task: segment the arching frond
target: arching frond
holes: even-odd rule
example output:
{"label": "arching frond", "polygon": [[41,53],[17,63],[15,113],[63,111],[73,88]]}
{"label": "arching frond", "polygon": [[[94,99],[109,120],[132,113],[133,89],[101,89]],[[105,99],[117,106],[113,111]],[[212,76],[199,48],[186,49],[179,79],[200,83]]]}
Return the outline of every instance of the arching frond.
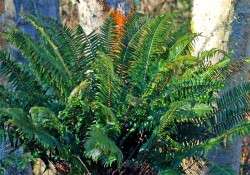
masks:
{"label": "arching frond", "polygon": [[50,147],[51,148],[58,147],[59,149],[63,147],[62,146],[55,138],[45,131],[44,131],[33,124],[31,121],[21,109],[15,108],[0,108],[0,111],[1,115],[6,115],[12,118],[13,118],[13,122],[15,126],[16,126],[24,133],[26,134],[24,135],[30,139],[31,139],[35,138],[37,141],[43,145],[48,148]]}
{"label": "arching frond", "polygon": [[121,41],[119,48],[120,49],[119,52],[116,53],[115,61],[117,65],[117,69],[116,71],[118,75],[123,81],[127,81],[126,78],[128,71],[130,67],[130,61],[134,59],[133,58],[129,56],[133,50],[127,45],[131,42],[130,41],[138,31],[145,23],[151,19],[151,17],[152,16],[143,14],[137,13],[134,14],[128,17],[127,22],[124,27],[123,35],[124,35]]}
{"label": "arching frond", "polygon": [[113,59],[114,59],[115,56],[118,51],[119,53],[120,47],[120,43],[123,36],[123,32],[122,31],[117,24],[115,20],[115,18],[113,14],[112,14],[108,16],[108,17],[104,22],[103,26],[101,28],[99,36],[100,38],[100,43],[102,47],[102,51]]}
{"label": "arching frond", "polygon": [[116,75],[114,71],[113,63],[111,59],[106,55],[105,54],[100,52],[99,55],[100,55],[100,59],[96,62],[94,67],[96,74],[98,82],[99,80],[98,86],[98,90],[97,95],[96,97],[98,101],[103,103],[105,105],[110,107],[114,107],[114,105],[118,103],[115,102],[120,99],[121,93],[121,83],[119,79]]}
{"label": "arching frond", "polygon": [[209,116],[212,128],[210,129],[214,132],[219,135],[224,132],[239,125],[239,124],[245,120],[245,116],[249,110],[250,90],[250,84],[249,82],[242,85],[233,88],[219,95],[217,101],[216,106],[213,110],[211,114],[209,114]]}
{"label": "arching frond", "polygon": [[171,37],[170,33],[171,33],[174,26],[171,22],[173,20],[173,16],[165,15],[153,19],[149,21],[142,27],[140,29],[133,37],[129,43],[127,51],[124,56],[126,61],[127,59],[132,60],[126,57],[133,57],[132,66],[130,72],[133,72],[131,79],[131,82],[140,89],[144,89],[146,85],[147,87],[148,79],[152,79],[148,75],[150,74],[156,73],[157,68],[156,70],[155,66],[157,66],[156,61],[159,60],[159,56],[163,54],[167,50],[164,50],[164,46],[166,46],[169,40],[171,42]]}
{"label": "arching frond", "polygon": [[[44,103],[45,101],[45,96],[44,98],[45,93],[44,89],[43,89],[41,84],[34,75],[24,71],[17,62],[16,62],[12,59],[10,55],[1,50],[0,53],[0,62],[1,64],[0,69],[1,75],[6,76],[7,78],[8,87],[17,93],[19,93],[19,94],[21,100],[22,93],[24,97],[25,96],[27,103],[32,102],[30,103],[34,103],[34,105],[38,105]],[[14,98],[13,96],[11,97]]]}
{"label": "arching frond", "polygon": [[[84,32],[83,28],[79,25],[76,29],[74,33],[74,40],[73,42],[77,45],[78,44],[78,45],[76,49],[78,54],[78,69],[76,69],[82,73],[82,74],[89,70],[94,61],[97,59],[97,50],[100,49],[100,41],[99,37],[96,33],[95,31],[94,31],[88,35]],[[81,43],[81,45],[79,45],[78,43]]]}
{"label": "arching frond", "polygon": [[[84,146],[85,150],[85,155],[95,161],[99,161],[99,160],[106,166],[110,166],[115,162],[116,162],[118,167],[120,167],[123,159],[123,155],[122,152],[111,139],[109,139],[102,128],[92,127],[90,131],[87,132],[87,135]],[[103,157],[105,156],[106,158]]]}
{"label": "arching frond", "polygon": [[[48,85],[46,86],[51,86],[58,94],[59,95],[64,94],[62,95],[67,96],[72,88],[72,80],[66,70],[65,64],[61,64],[61,62],[49,51],[47,49],[43,44],[36,41],[27,34],[21,31],[18,31],[13,29],[4,34],[5,38],[11,43],[15,45],[21,50],[26,59],[28,59],[31,68],[38,77],[42,83],[44,83]],[[69,77],[68,78],[66,82],[65,77]]]}
{"label": "arching frond", "polygon": [[197,38],[197,35],[195,34],[188,34],[190,35],[185,35],[180,37],[169,49],[169,54],[168,58],[170,59],[174,59],[182,55],[189,54],[193,51],[194,43],[195,38]]}
{"label": "arching frond", "polygon": [[[51,54],[53,54],[58,62],[61,64],[65,71],[68,75],[69,76],[71,76],[72,73],[71,73],[69,68],[67,64],[66,64],[64,59],[61,53],[57,44],[59,44],[55,39],[55,37],[53,40],[53,37],[46,29],[47,26],[43,25],[35,16],[31,15],[21,15],[24,19],[32,24],[37,30],[40,35],[40,36],[45,43],[44,42],[44,46],[46,46],[48,45],[51,52]],[[64,44],[69,44],[69,42],[65,42]],[[64,35],[62,36],[66,36],[68,35]],[[63,32],[60,33],[64,34]],[[75,61],[73,60],[72,60],[70,61]],[[61,27],[60,29],[62,29]],[[69,48],[71,48],[70,46]],[[46,22],[45,23],[46,25]],[[60,38],[60,35],[59,36]]]}

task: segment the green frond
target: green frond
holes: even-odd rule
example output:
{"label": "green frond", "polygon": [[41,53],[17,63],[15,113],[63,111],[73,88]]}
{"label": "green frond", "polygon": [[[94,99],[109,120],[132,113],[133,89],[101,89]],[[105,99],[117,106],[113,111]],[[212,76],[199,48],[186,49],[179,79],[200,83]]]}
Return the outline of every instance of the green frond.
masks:
{"label": "green frond", "polygon": [[[171,37],[170,33],[171,33],[174,26],[171,22],[174,18],[170,15],[165,15],[153,19],[149,21],[141,27],[139,31],[135,34],[129,43],[127,47],[127,51],[124,56],[124,60],[131,60],[131,65],[130,73],[133,72],[131,79],[134,86],[138,87],[138,89],[143,89],[147,86],[148,80],[152,78],[148,75],[151,74],[156,73],[157,69],[157,61],[162,54],[166,52],[165,48],[168,42],[171,41]],[[132,59],[127,57],[132,57],[133,61]]]}
{"label": "green frond", "polygon": [[[49,18],[41,16],[23,15],[22,16],[25,20],[35,22],[36,24],[38,32],[39,30],[37,27],[41,27],[44,32],[54,44],[58,48],[58,52],[62,55],[63,60],[73,74],[72,76],[76,79],[79,74],[76,68],[78,65],[78,56],[79,54],[77,48],[78,48],[83,45],[81,42],[74,42],[75,37],[75,33],[74,32],[71,28],[64,26],[58,21],[54,20],[53,18]],[[52,44],[48,45],[48,49],[52,48]],[[43,35],[40,31],[41,37],[43,37]],[[45,44],[47,44],[46,39],[42,39],[45,40]],[[51,49],[51,51],[56,52]]]}
{"label": "green frond", "polygon": [[[96,33],[95,31],[94,31],[88,35],[84,32],[83,28],[79,25],[75,30],[74,35],[75,37],[73,42],[74,42],[76,46],[78,44],[77,49],[76,47],[78,58],[78,66],[79,68],[77,70],[83,73],[90,69],[91,65],[97,58],[98,57],[96,52],[100,47],[100,41],[99,37]],[[81,43],[81,45],[80,45],[77,43]]]}
{"label": "green frond", "polygon": [[197,34],[188,34],[183,36],[182,36],[169,48],[168,59],[175,59],[182,55],[191,54],[191,53],[193,50],[194,46],[194,42],[197,37]]}
{"label": "green frond", "polygon": [[114,15],[110,14],[104,22],[103,26],[101,27],[99,36],[100,38],[100,44],[102,48],[101,51],[102,51],[113,59],[115,58],[116,53],[120,51],[120,43],[123,36],[123,34],[121,31],[121,30],[117,24],[116,24]]}
{"label": "green frond", "polygon": [[107,137],[106,132],[103,128],[97,127],[92,127],[90,131],[87,132],[87,136],[85,140],[84,149],[85,147],[85,153],[86,157],[90,158],[94,161],[101,161],[103,165],[108,166],[112,165],[115,161],[117,164],[118,168],[120,167],[122,163],[123,157],[122,151],[116,146],[115,142]]}
{"label": "green frond", "polygon": [[186,104],[185,102],[177,102],[173,104],[172,104],[169,108],[165,114],[160,117],[159,124],[153,129],[152,133],[147,141],[140,149],[140,151],[144,151],[149,148],[155,139],[165,131],[169,134],[176,129],[174,128],[172,128],[172,131],[166,129],[168,126],[173,125],[175,120],[176,114],[178,110],[179,106],[182,106]]}
{"label": "green frond", "polygon": [[214,93],[219,91],[224,85],[224,83],[219,81],[214,81],[209,79],[205,79],[197,77],[198,78],[192,78],[188,80],[182,80],[179,82],[167,85],[166,88],[167,89],[165,93],[167,97],[169,97],[171,102],[182,100],[189,98],[193,98],[199,101],[209,102],[208,101],[213,98]]}
{"label": "green frond", "polygon": [[226,74],[227,69],[229,66],[231,62],[232,61],[228,58],[223,58],[225,59],[222,59],[217,63],[213,65],[211,65],[205,70],[203,71],[205,72],[200,75],[203,78],[208,78],[213,79],[222,80],[224,81],[227,77],[225,76]]}
{"label": "green frond", "polygon": [[[44,99],[45,92],[41,84],[37,79],[35,75],[29,73],[24,71],[20,65],[12,59],[10,55],[1,50],[0,53],[0,60],[1,64],[0,69],[0,73],[7,78],[8,87],[17,93],[19,93],[20,98],[22,95],[25,96],[27,103],[35,103],[36,105],[41,104],[45,102],[45,97]],[[19,98],[16,95],[15,99]],[[7,93],[10,95],[11,92]]]}
{"label": "green frond", "polygon": [[94,102],[92,106],[93,111],[94,110],[96,114],[97,121],[99,124],[99,122],[105,125],[117,125],[117,119],[114,113],[114,109],[111,108],[103,104],[98,102]]}
{"label": "green frond", "polygon": [[59,120],[56,116],[54,112],[47,108],[43,107],[33,106],[35,107],[31,107],[29,112],[31,116],[32,120],[32,123],[39,127],[41,126],[52,127],[50,128],[55,128],[59,126]]}
{"label": "green frond", "polygon": [[236,172],[229,166],[224,166],[214,165],[209,169],[208,174],[209,175],[236,175]]}
{"label": "green frond", "polygon": [[204,151],[207,152],[213,148],[219,147],[221,146],[221,142],[224,141],[224,142],[231,141],[233,136],[233,135],[237,134],[239,136],[249,135],[250,131],[250,121],[245,121],[238,124],[238,125],[230,129],[226,130],[222,132],[218,135],[215,137],[209,139],[203,143],[193,148],[196,149],[197,152],[203,152],[204,154]]}
{"label": "green frond", "polygon": [[15,108],[0,108],[0,114],[9,116],[9,117],[13,118],[13,122],[15,126],[16,126],[24,133],[27,138],[32,139],[36,138],[35,139],[44,146],[48,148],[52,148],[57,147],[58,149],[62,148],[62,146],[55,138],[45,131],[44,131],[33,124],[28,117],[21,109]]}
{"label": "green frond", "polygon": [[[203,103],[197,103],[192,99],[187,99],[185,100],[171,103],[168,110],[165,114],[161,116],[160,122],[159,124],[160,128],[158,132],[159,133],[163,132],[164,133],[168,132],[171,133],[171,129],[168,128],[170,125],[174,125],[174,122],[183,122],[192,121],[196,119],[198,119],[211,111],[211,106]],[[174,128],[172,128],[173,130],[174,132]]]}
{"label": "green frond", "polygon": [[114,107],[115,104],[117,104],[117,100],[119,100],[121,95],[121,85],[122,85],[119,79],[116,75],[114,71],[113,63],[110,57],[101,52],[99,52],[100,59],[97,60],[94,66],[94,69],[96,73],[97,80],[99,81],[98,86],[98,91],[96,95],[96,100],[103,103],[105,105],[110,107]]}
{"label": "green frond", "polygon": [[[58,95],[62,95],[67,96],[72,88],[72,80],[71,78],[65,69],[65,65],[60,63],[60,62],[44,45],[44,44],[36,41],[27,34],[21,31],[13,30],[11,30],[4,34],[4,37],[11,43],[18,47],[17,48],[21,50],[21,51],[25,57],[29,62],[31,68],[38,77],[41,82],[48,85],[52,87]],[[68,77],[67,82],[65,78],[65,77]]]}
{"label": "green frond", "polygon": [[[35,16],[31,15],[22,15],[21,13],[21,17],[32,24],[37,30],[39,32],[40,36],[44,41],[46,43],[43,45],[49,45],[49,49],[51,49],[50,51],[52,52],[57,59],[57,61],[61,64],[65,71],[68,75],[69,76],[73,75],[72,74],[67,64],[66,64],[58,46],[55,42],[56,41],[52,40],[52,36],[48,35],[48,33],[46,29],[47,26],[43,25]],[[64,42],[64,44],[68,44],[68,42]],[[70,46],[69,48],[71,48]],[[73,61],[72,59],[71,61]],[[73,55],[73,52],[72,53]]]}
{"label": "green frond", "polygon": [[151,19],[152,19],[152,15],[146,14],[148,15],[139,13],[134,13],[134,14],[128,17],[128,20],[124,27],[125,33],[125,40],[124,42],[126,46],[129,42],[142,26],[146,23]]}
{"label": "green frond", "polygon": [[129,52],[133,52],[133,48],[132,50],[131,47],[128,47],[128,43],[129,44],[131,40],[141,27],[152,18],[152,16],[138,13],[134,13],[133,15],[128,17],[128,20],[124,27],[124,35],[119,46],[120,48],[119,52],[117,52],[115,57],[115,61],[117,65],[117,69],[116,71],[119,77],[124,81],[126,81],[127,76],[130,65],[130,61],[133,60],[133,59],[128,56],[128,55],[132,54]]}
{"label": "green frond", "polygon": [[225,51],[215,48],[212,48],[212,49],[204,51],[199,52],[197,58],[198,56],[198,59],[203,61],[206,62],[210,61],[210,59],[216,56],[222,55],[223,56],[227,55],[225,52]]}
{"label": "green frond", "polygon": [[223,93],[218,96],[216,105],[217,105],[210,114],[208,114],[212,128],[211,129],[212,131],[219,135],[225,131],[229,130],[229,129],[233,128],[245,120],[245,116],[249,110],[249,102],[250,98],[249,94],[250,90],[250,82],[243,84],[235,87]]}

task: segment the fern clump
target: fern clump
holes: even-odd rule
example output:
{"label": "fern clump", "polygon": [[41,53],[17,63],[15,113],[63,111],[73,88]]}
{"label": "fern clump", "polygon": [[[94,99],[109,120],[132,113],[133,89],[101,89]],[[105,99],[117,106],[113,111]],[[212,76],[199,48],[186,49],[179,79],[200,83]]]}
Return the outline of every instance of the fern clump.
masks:
{"label": "fern clump", "polygon": [[[243,134],[249,133],[250,122],[245,120],[245,116],[249,110],[249,81],[239,85],[223,93],[219,93],[226,85],[227,78],[242,66],[249,61],[232,63],[228,55],[221,50],[215,49],[199,53],[196,57],[192,53],[197,34],[183,34],[183,26],[177,22],[179,18],[174,15],[162,15],[155,18],[137,13],[118,24],[117,15],[111,14],[99,31],[87,35],[80,26],[73,30],[63,26],[53,19],[28,15],[21,16],[36,28],[40,38],[36,41],[24,32],[14,29],[1,34],[6,40],[17,47],[28,61],[27,65],[15,62],[10,55],[1,50],[0,55],[1,73],[7,77],[8,87],[0,86],[0,110],[2,127],[8,119],[12,119],[16,130],[8,134],[11,138],[18,140],[27,148],[24,150],[42,159],[48,167],[49,161],[56,165],[65,165],[71,174],[91,173],[96,174],[100,173],[113,174],[119,172],[141,174],[182,174],[187,170],[182,168],[182,162],[186,159],[191,159],[198,162],[200,156],[226,138],[230,138],[234,133]],[[214,65],[210,63],[209,58],[217,55],[221,56],[220,61]]]}

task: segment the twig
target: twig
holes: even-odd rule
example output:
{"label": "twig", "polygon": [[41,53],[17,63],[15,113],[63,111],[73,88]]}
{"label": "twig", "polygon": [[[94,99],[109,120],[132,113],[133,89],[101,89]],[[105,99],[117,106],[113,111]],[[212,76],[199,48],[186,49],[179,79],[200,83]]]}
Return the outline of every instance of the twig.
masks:
{"label": "twig", "polygon": [[87,175],[91,175],[91,174],[87,167],[84,163],[79,156],[73,155],[72,156],[77,158],[81,163],[83,165],[87,172]]}
{"label": "twig", "polygon": [[[142,141],[141,139],[140,139],[136,147],[127,159],[122,163],[121,167],[124,166],[124,165],[133,155],[139,146]],[[113,175],[118,171],[118,167],[112,174]]]}

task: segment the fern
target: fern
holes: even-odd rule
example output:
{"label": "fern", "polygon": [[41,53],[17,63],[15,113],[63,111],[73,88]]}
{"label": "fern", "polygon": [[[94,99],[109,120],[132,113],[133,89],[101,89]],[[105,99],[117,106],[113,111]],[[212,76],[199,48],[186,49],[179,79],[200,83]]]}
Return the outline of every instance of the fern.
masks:
{"label": "fern", "polygon": [[[121,151],[114,143],[114,142],[107,137],[104,130],[102,128],[98,128],[92,127],[90,131],[87,132],[87,136],[85,142],[84,147],[86,151],[85,155],[95,161],[101,160],[105,166],[111,166],[113,162],[117,161],[116,162],[118,167],[120,167],[123,159],[123,155]],[[105,159],[104,156],[107,156]]]}
{"label": "fern", "polygon": [[53,49],[52,52],[57,59],[59,65],[59,63],[60,63],[65,71],[70,78],[71,74],[71,73],[69,69],[62,56],[58,47],[53,41],[51,38],[46,32],[45,27],[47,26],[42,25],[39,20],[37,20],[34,16],[30,15],[25,15],[27,16],[22,15],[23,18],[27,21],[31,23],[37,30],[42,38],[45,42],[45,46],[46,45],[48,44],[50,49]]}
{"label": "fern", "polygon": [[169,59],[174,59],[184,54],[185,56],[185,54],[189,54],[193,51],[194,43],[194,42],[197,37],[197,35],[195,34],[191,34],[189,35],[185,35],[179,38],[178,39],[169,49],[169,53],[168,56]]}
{"label": "fern", "polygon": [[235,87],[232,89],[225,92],[218,97],[217,102],[217,106],[210,115],[210,120],[212,128],[211,128],[216,134],[220,134],[225,131],[235,127],[236,126],[245,120],[245,116],[249,109],[248,110],[249,95],[249,91],[250,87],[249,86],[249,82],[242,85]]}
{"label": "fern", "polygon": [[16,126],[21,129],[22,132],[26,134],[24,135],[31,139],[35,138],[35,139],[46,147],[56,147],[61,148],[61,146],[59,142],[48,133],[44,131],[43,131],[34,125],[21,109],[15,108],[11,108],[7,109],[1,108],[0,111],[2,115],[7,115],[13,118],[13,121]]}
{"label": "fern", "polygon": [[34,75],[30,74],[22,69],[18,63],[13,60],[10,55],[6,54],[2,49],[0,52],[0,57],[1,65],[0,70],[1,74],[7,77],[7,83],[9,83],[9,88],[10,88],[20,93],[24,92],[27,93],[26,98],[31,99],[27,101],[37,102],[36,103],[37,105],[44,101],[45,100],[44,95],[45,94],[44,90],[41,85],[41,84]]}
{"label": "fern", "polygon": [[221,166],[216,165],[212,166],[209,170],[208,175],[236,175],[236,173],[231,167],[225,166]]}
{"label": "fern", "polygon": [[[138,86],[138,89],[144,89],[147,84],[148,74],[150,73],[152,74],[156,72],[154,71],[149,69],[157,57],[157,54],[161,55],[161,54],[165,52],[163,48],[164,44],[163,42],[165,41],[165,45],[171,38],[170,37],[171,27],[169,27],[170,19],[173,19],[169,16],[165,15],[166,16],[161,16],[151,20],[144,25],[133,37],[130,42],[129,42],[127,51],[132,53],[132,55],[129,55],[125,53],[125,57],[128,56],[126,55],[131,56],[133,60],[131,64],[131,69],[128,71],[133,72],[131,79],[131,82],[133,82],[134,86]],[[143,78],[139,79],[137,78],[141,73],[143,74]],[[166,31],[164,33],[164,35],[162,31]],[[126,59],[128,58],[123,58]]]}
{"label": "fern", "polygon": [[101,59],[99,59],[94,67],[95,71],[96,71],[97,79],[99,82],[98,86],[99,92],[98,92],[96,97],[99,102],[101,102],[107,106],[111,107],[112,106],[115,104],[116,104],[116,100],[119,100],[121,93],[121,84],[119,78],[115,75],[113,64],[110,58],[102,53],[98,54],[100,55]]}
{"label": "fern", "polygon": [[[28,61],[28,65],[14,62],[5,52],[0,53],[1,58],[1,71],[8,79],[11,90],[0,87],[0,111],[2,115],[12,118],[15,125],[27,145],[32,145],[35,149],[29,147],[29,151],[35,154],[39,153],[45,155],[45,159],[56,163],[68,165],[73,173],[93,172],[94,174],[103,173],[114,174],[120,170],[127,174],[129,167],[138,173],[183,174],[182,167],[182,160],[191,158],[196,161],[210,149],[218,144],[223,140],[230,139],[234,133],[241,135],[249,133],[249,122],[244,119],[249,110],[249,83],[238,85],[224,93],[218,92],[225,87],[228,76],[238,72],[248,61],[231,63],[228,54],[218,49],[212,49],[201,53],[197,56],[191,55],[197,34],[187,34],[183,32],[185,27],[179,26],[178,19],[175,15],[164,15],[154,18],[149,15],[135,14],[126,19],[118,20],[119,14],[113,13],[106,20],[99,33],[95,31],[87,35],[80,26],[73,30],[63,26],[59,22],[39,16],[21,15],[24,19],[34,25],[39,35],[38,41],[23,32],[13,29],[2,34],[6,39],[20,50]],[[219,55],[223,58],[217,63],[212,66],[210,59]]]}
{"label": "fern", "polygon": [[97,58],[98,57],[96,51],[100,48],[100,44],[99,37],[94,31],[88,35],[84,32],[83,28],[79,25],[76,29],[74,33],[74,40],[73,42],[77,44],[78,43],[82,43],[81,45],[77,47],[78,57],[78,64],[79,62],[78,69],[76,69],[82,73],[84,73],[91,68],[91,65]]}
{"label": "fern", "polygon": [[[64,77],[68,77],[68,74],[58,60],[48,51],[46,49],[42,44],[38,43],[28,35],[23,32],[15,30],[11,30],[5,35],[6,39],[17,46],[22,52],[24,54],[25,58],[29,60],[30,61],[29,63],[35,73],[35,74],[39,75],[39,79],[44,83],[53,88],[58,94],[59,95],[64,94],[68,94],[70,90],[72,85],[71,84],[72,81],[70,79],[65,82]],[[46,72],[46,74],[43,73]]]}
{"label": "fern", "polygon": [[129,73],[129,70],[132,58],[131,59],[129,55],[131,50],[132,53],[133,49],[131,47],[127,47],[131,40],[141,27],[151,18],[150,15],[145,15],[137,13],[133,14],[135,15],[132,15],[128,18],[127,22],[124,27],[124,29],[123,36],[119,45],[119,49],[114,58],[117,65],[117,69],[116,67],[115,69],[118,75],[123,81],[127,81],[126,78]]}

